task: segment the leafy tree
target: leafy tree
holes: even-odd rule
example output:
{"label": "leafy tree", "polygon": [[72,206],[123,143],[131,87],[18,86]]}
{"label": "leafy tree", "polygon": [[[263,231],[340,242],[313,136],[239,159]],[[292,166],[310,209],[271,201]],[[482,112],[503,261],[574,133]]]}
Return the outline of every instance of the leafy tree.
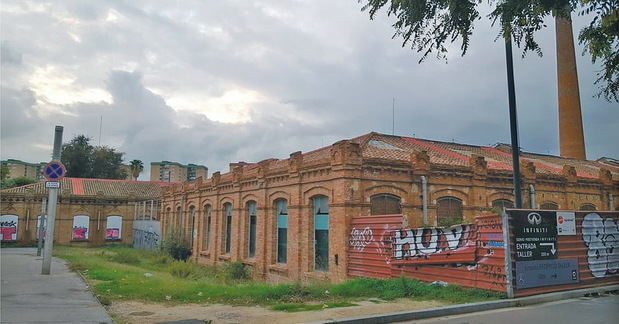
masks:
{"label": "leafy tree", "polygon": [[1,180],[1,184],[0,185],[1,189],[5,189],[9,188],[18,187],[26,185],[37,182],[37,180],[29,177],[21,176],[22,177],[18,177],[9,179],[5,179]]}
{"label": "leafy tree", "polygon": [[94,148],[90,143],[91,139],[83,135],[77,135],[68,143],[62,145],[61,161],[65,166],[67,170],[67,177],[89,178],[92,174],[92,171]]}
{"label": "leafy tree", "polygon": [[10,170],[8,166],[6,165],[1,165],[0,168],[0,180],[3,181],[9,178]]}
{"label": "leafy tree", "polygon": [[124,153],[118,152],[113,148],[105,146],[95,147],[93,154],[93,158],[91,174],[90,178],[113,179],[123,179],[127,177],[126,171],[121,168]]}
{"label": "leafy tree", "polygon": [[67,176],[71,177],[90,178],[115,179],[122,179],[126,177],[126,172],[121,167],[124,153],[118,152],[113,148],[105,146],[99,146],[95,147],[90,144],[91,139],[84,135],[77,135],[69,142],[63,145],[61,160],[67,169]]}
{"label": "leafy tree", "polygon": [[140,160],[135,159],[130,162],[131,177],[132,176],[134,180],[138,180],[136,179],[138,178],[140,173],[144,170],[143,162]]}
{"label": "leafy tree", "polygon": [[[594,63],[600,59],[604,68],[598,75],[596,82],[601,88],[597,96],[602,96],[609,100],[619,101],[619,0],[487,0],[493,9],[489,16],[493,23],[499,22],[501,30],[499,36],[511,36],[518,46],[523,48],[523,55],[530,51],[542,54],[541,49],[534,36],[537,31],[547,27],[543,19],[551,15],[567,17],[572,11],[593,16],[589,25],[580,31],[579,40],[591,55]],[[435,52],[438,58],[446,58],[447,49],[446,45],[461,40],[460,48],[462,56],[466,54],[474,27],[473,22],[481,18],[478,7],[487,1],[477,0],[358,0],[365,4],[361,9],[369,11],[370,19],[374,18],[378,10],[386,6],[388,15],[394,15],[397,19],[393,26],[396,30],[394,37],[402,37],[404,46],[409,45],[413,49],[422,54],[420,63],[430,54]]]}

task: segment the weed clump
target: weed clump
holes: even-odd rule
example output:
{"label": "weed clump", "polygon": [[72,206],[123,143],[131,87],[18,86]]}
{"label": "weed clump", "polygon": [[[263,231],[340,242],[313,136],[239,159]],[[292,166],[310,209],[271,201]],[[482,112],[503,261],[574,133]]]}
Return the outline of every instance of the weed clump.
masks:
{"label": "weed clump", "polygon": [[174,259],[180,261],[184,261],[188,260],[192,253],[189,243],[188,238],[184,235],[178,229],[169,231],[168,235],[164,238],[161,246],[163,251],[168,254]]}
{"label": "weed clump", "polygon": [[163,254],[157,254],[152,257],[151,262],[154,264],[163,265],[170,264],[174,261],[173,260],[169,255]]}
{"label": "weed clump", "polygon": [[250,272],[247,266],[241,262],[233,262],[229,263],[224,266],[224,272],[228,279],[235,280],[247,280],[251,278]]}
{"label": "weed clump", "polygon": [[119,250],[119,251],[112,255],[111,254],[110,260],[118,263],[127,264],[136,264],[140,263],[140,258],[139,254],[135,251],[129,250]]}

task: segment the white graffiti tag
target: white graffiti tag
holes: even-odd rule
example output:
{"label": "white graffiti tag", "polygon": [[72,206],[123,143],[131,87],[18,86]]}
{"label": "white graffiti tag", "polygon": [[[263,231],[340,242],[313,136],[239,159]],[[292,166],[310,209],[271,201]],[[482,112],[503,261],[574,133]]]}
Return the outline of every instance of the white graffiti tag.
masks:
{"label": "white graffiti tag", "polygon": [[368,227],[364,228],[366,229],[360,230],[353,228],[350,235],[349,243],[353,248],[359,252],[363,251],[365,247],[371,243],[373,238],[372,234],[372,230]]}
{"label": "white graffiti tag", "polygon": [[[433,254],[447,249],[452,250],[462,247],[467,240],[462,237],[469,229],[467,225],[457,225],[445,229],[435,228],[426,228],[397,230],[394,234],[394,259],[402,259],[406,257],[413,257]],[[441,240],[446,242],[446,246],[440,246]]]}
{"label": "white graffiti tag", "polygon": [[598,213],[589,213],[584,218],[582,226],[582,230],[583,240],[588,247],[588,264],[593,276],[597,278],[602,278],[609,274],[614,274],[618,272],[619,268],[619,223],[617,223],[611,218],[602,218]]}

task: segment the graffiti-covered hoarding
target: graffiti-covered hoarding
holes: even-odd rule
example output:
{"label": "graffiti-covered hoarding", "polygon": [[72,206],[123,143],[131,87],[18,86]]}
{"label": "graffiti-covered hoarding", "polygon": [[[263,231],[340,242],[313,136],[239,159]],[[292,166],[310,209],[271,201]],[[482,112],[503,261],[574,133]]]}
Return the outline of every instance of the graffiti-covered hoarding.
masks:
{"label": "graffiti-covered hoarding", "polygon": [[402,228],[403,215],[381,215],[379,216],[365,216],[353,218],[349,239],[349,275],[355,277],[389,278],[402,275],[426,281],[441,281],[457,285],[505,292],[506,281],[503,239],[501,221],[498,215],[482,215],[476,218],[476,222],[446,227]]}
{"label": "graffiti-covered hoarding", "polygon": [[[510,247],[513,258],[513,284],[515,296],[521,296],[556,291],[600,286],[619,283],[619,212],[595,211],[554,211],[532,210],[508,210],[509,220],[511,227],[512,240]],[[519,252],[523,252],[522,242],[518,240],[523,227],[531,227],[530,231],[542,231],[541,235],[531,236],[539,238],[532,250],[544,251],[554,255],[555,262],[533,262],[519,257]],[[545,243],[546,249],[539,250],[539,246]],[[544,218],[548,220],[545,226],[541,226]],[[540,224],[537,223],[537,215],[541,215]],[[547,280],[538,280],[541,276]],[[576,259],[581,266],[576,266]],[[554,282],[551,286],[548,282]]]}
{"label": "graffiti-covered hoarding", "polygon": [[160,244],[160,222],[155,220],[134,220],[133,225],[133,247],[141,249],[154,250],[158,249]]}

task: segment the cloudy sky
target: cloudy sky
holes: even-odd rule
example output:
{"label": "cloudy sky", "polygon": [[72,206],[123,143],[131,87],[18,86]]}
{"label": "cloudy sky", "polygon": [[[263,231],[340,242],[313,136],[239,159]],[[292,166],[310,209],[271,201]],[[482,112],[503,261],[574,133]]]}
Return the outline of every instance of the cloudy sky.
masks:
{"label": "cloudy sky", "polygon": [[[393,39],[392,19],[383,11],[372,22],[356,0],[234,1],[22,1],[1,1],[1,159],[13,158],[31,162],[50,160],[54,124],[65,126],[65,141],[81,133],[126,153],[125,160],[140,159],[146,163],[163,160],[204,164],[212,171],[226,170],[229,161],[257,161],[271,157],[284,158],[296,150],[306,151],[373,131],[392,133],[392,101],[395,97],[395,134],[481,145],[509,142],[506,78],[503,42],[495,42],[498,31],[485,17],[478,21],[468,54],[461,58],[455,44],[447,62],[433,57],[418,65],[419,54],[401,46],[401,39]],[[556,76],[554,49],[554,24],[549,19],[549,29],[538,34],[545,56],[529,54],[523,59],[516,51],[515,72],[521,146],[527,151],[558,154]],[[596,98],[595,73],[599,68],[576,46],[588,159],[606,156],[618,158],[619,105]],[[574,27],[577,32],[588,20],[575,16]],[[100,118],[103,126],[99,139]]]}

